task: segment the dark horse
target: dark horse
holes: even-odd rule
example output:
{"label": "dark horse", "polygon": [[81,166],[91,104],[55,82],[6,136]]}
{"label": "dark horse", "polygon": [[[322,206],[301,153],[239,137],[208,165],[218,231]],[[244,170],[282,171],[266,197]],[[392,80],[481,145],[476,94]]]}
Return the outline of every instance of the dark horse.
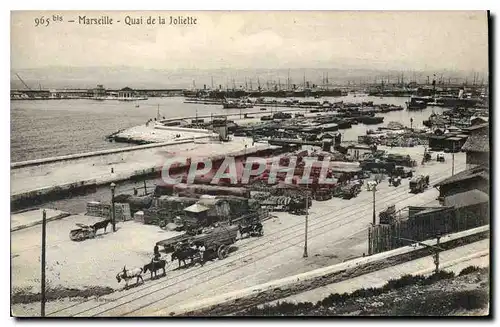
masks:
{"label": "dark horse", "polygon": [[98,230],[103,229],[104,229],[104,234],[106,231],[106,229],[109,223],[111,223],[111,219],[108,219],[101,221],[94,224],[92,227],[93,228],[95,233],[97,233]]}
{"label": "dark horse", "polygon": [[262,223],[258,222],[248,225],[240,225],[239,227],[239,231],[242,238],[245,233],[249,236],[262,236],[263,234],[263,228]]}
{"label": "dark horse", "polygon": [[180,249],[179,249],[173,252],[171,256],[171,260],[174,261],[176,258],[179,262],[179,268],[181,265],[181,260],[186,266],[186,259],[190,259],[190,263],[192,263],[194,258],[198,253],[198,251],[188,247]]}
{"label": "dark horse", "polygon": [[153,277],[153,273],[156,279],[157,276],[157,271],[161,269],[163,270],[163,276],[167,275],[166,274],[165,265],[166,267],[166,260],[161,259],[157,261],[153,261],[153,260],[149,263],[143,266],[143,273],[145,273],[149,270],[151,274],[151,280]]}

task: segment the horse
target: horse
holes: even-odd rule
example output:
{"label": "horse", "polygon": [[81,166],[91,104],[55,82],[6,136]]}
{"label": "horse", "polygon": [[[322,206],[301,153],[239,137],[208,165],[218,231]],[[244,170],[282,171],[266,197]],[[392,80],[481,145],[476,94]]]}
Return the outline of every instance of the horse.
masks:
{"label": "horse", "polygon": [[374,181],[368,181],[367,184],[367,190],[369,191],[373,191],[373,190],[378,184],[378,182],[373,180]]}
{"label": "horse", "polygon": [[247,234],[249,236],[259,235],[260,237],[263,233],[263,227],[261,223],[259,222],[249,225],[241,226],[240,224],[239,229],[239,231],[242,238],[244,234]]}
{"label": "horse", "polygon": [[136,278],[136,286],[139,282],[140,279],[143,284],[144,282],[142,276],[141,276],[143,272],[143,268],[136,268],[129,270],[127,270],[125,266],[124,266],[123,270],[116,275],[116,280],[117,278],[118,283],[120,283],[122,279],[126,282],[125,287],[126,289],[128,287],[128,283],[130,279]]}
{"label": "horse", "polygon": [[149,270],[151,274],[151,280],[153,277],[153,273],[156,279],[157,273],[157,271],[161,269],[163,270],[163,276],[167,275],[166,274],[165,265],[166,267],[166,260],[161,259],[157,261],[153,261],[153,260],[149,263],[143,266],[143,273],[145,273]]}
{"label": "horse", "polygon": [[174,261],[176,258],[179,262],[179,268],[181,265],[181,260],[186,266],[186,259],[190,259],[192,264],[194,258],[198,253],[199,252],[191,248],[187,247],[188,248],[179,249],[173,252],[171,256],[171,261]]}
{"label": "horse", "polygon": [[246,234],[249,236],[250,236],[253,230],[253,226],[251,225],[244,225],[246,226],[239,225],[239,232],[242,238],[243,238],[243,235]]}
{"label": "horse", "polygon": [[97,233],[98,230],[103,229],[104,229],[104,234],[106,231],[106,229],[109,223],[111,223],[111,219],[107,219],[96,223],[92,225],[92,229],[93,228],[95,233]]}
{"label": "horse", "polygon": [[251,233],[252,235],[263,236],[263,227],[262,223],[258,222],[252,225],[252,231]]}

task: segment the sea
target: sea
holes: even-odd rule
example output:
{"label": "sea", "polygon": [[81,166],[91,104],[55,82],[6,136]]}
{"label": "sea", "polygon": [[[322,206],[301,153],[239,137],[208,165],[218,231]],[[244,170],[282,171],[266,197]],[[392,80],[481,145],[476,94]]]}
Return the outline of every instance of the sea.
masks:
{"label": "sea", "polygon": [[[125,143],[108,142],[106,136],[123,129],[146,123],[149,119],[156,118],[159,109],[160,117],[171,118],[185,116],[205,115],[227,113],[240,113],[239,109],[223,109],[221,105],[186,104],[183,97],[165,97],[129,102],[110,100],[100,101],[88,99],[40,100],[11,100],[11,162],[15,162],[123,147],[132,146]],[[397,121],[409,127],[412,117],[414,129],[423,127],[422,122],[427,119],[432,112],[441,113],[444,109],[437,107],[429,107],[419,111],[396,111],[377,115],[385,116],[384,123],[377,125],[354,125],[351,129],[341,130],[344,140],[357,140],[357,136],[365,134],[367,130],[387,125],[390,121]],[[376,97],[356,95],[350,95],[341,97],[326,97],[313,100],[336,102],[341,101],[359,103],[365,101],[372,101],[375,105],[384,103],[404,106],[408,98],[394,97]],[[248,112],[257,111],[258,107],[242,110]]]}

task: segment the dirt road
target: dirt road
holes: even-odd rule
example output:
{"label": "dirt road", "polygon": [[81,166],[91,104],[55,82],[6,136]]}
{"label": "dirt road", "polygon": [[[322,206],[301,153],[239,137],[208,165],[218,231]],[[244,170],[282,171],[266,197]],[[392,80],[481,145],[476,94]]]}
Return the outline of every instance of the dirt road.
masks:
{"label": "dirt road", "polygon": [[[314,202],[310,212],[309,229],[309,258],[302,258],[304,233],[304,217],[281,213],[275,218],[264,222],[265,235],[260,238],[252,238],[239,241],[235,244],[237,248],[226,260],[210,262],[203,267],[197,266],[186,269],[172,270],[177,264],[170,266],[166,277],[151,282],[147,276],[145,284],[125,291],[117,291],[99,299],[81,300],[73,302],[66,300],[48,302],[46,311],[52,316],[143,316],[160,310],[223,293],[341,262],[367,252],[367,229],[372,219],[372,193],[364,190],[359,196],[351,200],[334,199],[324,202]],[[376,196],[376,213],[395,203],[398,209],[411,205],[437,205],[438,190],[430,187],[426,192],[414,195],[408,192],[408,179],[399,188],[389,187],[386,181],[379,186]],[[96,265],[108,271],[111,264],[116,272],[127,262],[128,250],[120,252],[110,248],[102,249],[92,246],[92,242],[81,243],[82,250],[95,255]],[[430,175],[431,185],[451,175],[451,155],[447,154],[446,163],[433,162],[418,168],[418,172]],[[39,303],[32,304],[12,306],[15,315],[38,315]],[[97,282],[111,286],[117,286],[114,275],[107,274],[99,277]],[[455,171],[465,170],[465,155],[460,153],[455,155]],[[99,252],[105,250],[114,252],[113,261],[98,262]],[[137,248],[136,251],[144,251],[149,249],[155,240],[151,240],[147,249]],[[421,155],[415,159],[421,160]]]}

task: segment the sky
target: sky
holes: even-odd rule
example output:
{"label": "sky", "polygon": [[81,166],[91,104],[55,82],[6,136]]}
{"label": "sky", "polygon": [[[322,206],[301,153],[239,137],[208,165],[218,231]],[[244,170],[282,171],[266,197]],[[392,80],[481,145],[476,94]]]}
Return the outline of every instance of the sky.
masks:
{"label": "sky", "polygon": [[[58,67],[108,67],[123,66],[150,69],[248,69],[325,68],[364,68],[386,70],[450,70],[488,72],[488,33],[486,12],[477,11],[461,12],[334,12],[330,11],[304,12],[120,12],[36,12],[18,11],[11,14],[11,69]],[[78,23],[79,16],[98,17],[106,15],[114,19],[114,24],[106,26],[91,26]],[[197,25],[180,26],[169,25],[169,16],[190,16],[197,19]],[[50,21],[49,26],[35,26],[35,18],[50,17],[57,13],[63,17],[63,22]],[[166,25],[145,25],[148,16],[166,18]],[[143,24],[130,26],[124,23],[127,16],[134,18],[143,17]],[[75,23],[66,22],[75,19]]]}

